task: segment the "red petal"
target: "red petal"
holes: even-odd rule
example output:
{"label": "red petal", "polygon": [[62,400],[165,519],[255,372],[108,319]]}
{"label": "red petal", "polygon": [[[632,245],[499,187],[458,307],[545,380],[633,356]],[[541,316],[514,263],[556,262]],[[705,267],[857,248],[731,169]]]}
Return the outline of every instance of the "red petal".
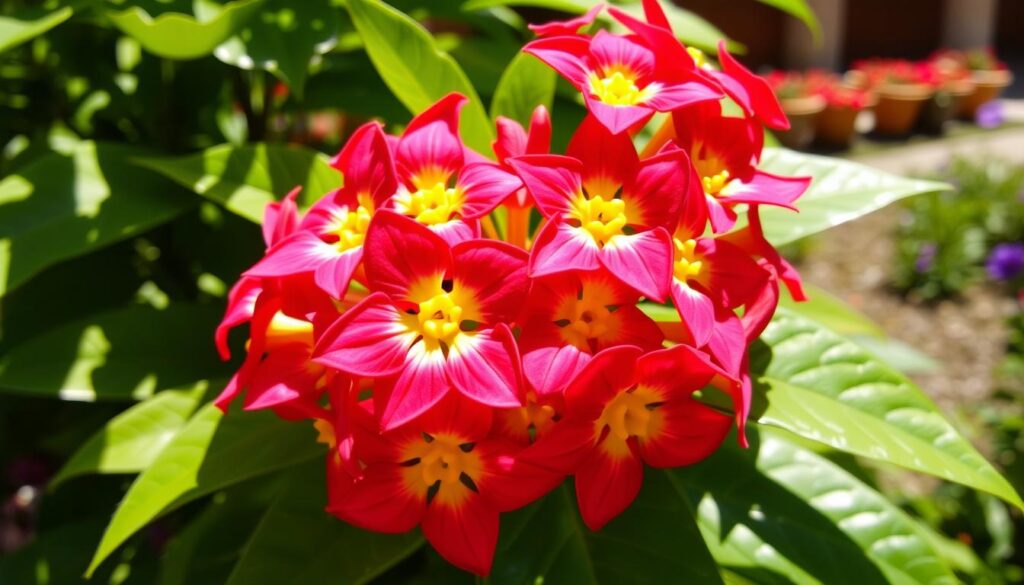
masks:
{"label": "red petal", "polygon": [[509,323],[515,320],[528,291],[527,267],[528,255],[521,249],[502,242],[486,240],[474,240],[459,244],[452,249],[454,267],[452,271],[453,290],[469,290],[480,309],[480,315],[463,315],[464,319],[476,320],[486,324]]}
{"label": "red petal", "polygon": [[447,394],[451,387],[446,372],[446,364],[444,354],[439,350],[427,351],[423,343],[416,343],[409,351],[405,359],[405,367],[394,381],[388,393],[382,384],[382,394],[387,395],[387,403],[380,417],[381,425],[385,430],[393,429],[419,416],[436,404]]}
{"label": "red petal", "polygon": [[653,52],[641,44],[628,37],[612,34],[605,30],[599,30],[592,39],[589,48],[590,53],[597,65],[604,71],[624,68],[639,80],[645,81],[653,74],[655,67],[655,57]]}
{"label": "red petal", "polygon": [[522,187],[522,181],[516,176],[503,170],[498,166],[492,163],[474,163],[464,167],[457,181],[457,186],[463,190],[465,199],[460,212],[462,216],[468,219],[476,219],[489,213],[507,197]]}
{"label": "red petal", "polygon": [[378,464],[367,467],[362,477],[357,480],[353,486],[344,492],[344,497],[331,498],[327,511],[358,527],[369,530],[388,533],[400,533],[410,531],[424,518],[425,502],[422,496],[412,493],[406,488],[397,465]]}
{"label": "red petal", "polygon": [[715,324],[715,309],[714,302],[705,294],[676,279],[673,279],[672,290],[672,299],[682,320],[690,333],[696,346],[701,347],[708,343]]}
{"label": "red petal", "polygon": [[464,159],[463,146],[458,134],[459,112],[468,101],[466,97],[458,93],[450,93],[415,117],[408,125],[397,147],[397,160],[401,170],[407,179],[438,169],[450,174],[462,167]]}
{"label": "red petal", "polygon": [[509,159],[509,163],[522,180],[543,215],[549,218],[558,217],[570,211],[572,201],[582,193],[582,180],[583,164],[578,160],[570,157],[555,155],[528,155]]}
{"label": "red petal", "polygon": [[744,109],[748,116],[753,115],[758,117],[768,126],[774,129],[783,130],[789,129],[790,125],[776,96],[766,80],[756,75],[747,69],[728,53],[724,39],[718,45],[718,54],[724,75],[719,75],[719,81],[728,94]]}
{"label": "red petal", "polygon": [[520,342],[523,353],[523,369],[532,387],[542,396],[561,393],[591,359],[591,354],[565,342],[559,333],[558,328],[549,321],[538,320],[525,324]]}
{"label": "red petal", "polygon": [[315,362],[360,376],[371,376],[376,377],[392,375],[401,370],[406,362],[406,355],[415,336],[402,322],[402,315],[385,294],[374,293],[346,312],[321,336],[313,352]]}
{"label": "red petal", "polygon": [[690,398],[668,401],[655,409],[652,414],[660,419],[657,432],[646,438],[639,438],[638,445],[641,456],[646,463],[656,468],[670,468],[693,464],[709,456],[722,444],[732,425],[732,418]]}
{"label": "red petal", "polygon": [[677,223],[683,199],[680,195],[688,192],[690,177],[690,165],[688,156],[682,150],[675,149],[665,151],[643,161],[635,175],[623,188],[622,198],[626,203],[626,208],[634,213],[639,212],[640,217],[630,217],[630,223],[648,228],[663,227],[668,230],[673,230]]}
{"label": "red petal", "polygon": [[629,441],[631,453],[624,456],[616,457],[611,456],[599,445],[591,451],[590,455],[580,466],[575,475],[576,492],[579,508],[585,524],[592,530],[597,531],[627,508],[634,500],[639,492],[643,478],[643,465],[636,453],[632,452],[634,448],[632,439]]}
{"label": "red petal", "polygon": [[296,187],[280,201],[267,204],[264,210],[262,229],[265,243],[268,248],[290,235],[295,231],[299,223],[297,206],[295,202],[302,187]]}
{"label": "red petal", "polygon": [[445,506],[436,501],[429,506],[422,522],[422,530],[425,537],[443,558],[455,566],[482,576],[489,573],[498,539],[499,515],[497,511],[490,507],[480,495],[471,492],[458,506]]}
{"label": "red petal", "polygon": [[343,299],[348,289],[354,273],[362,260],[363,252],[362,245],[335,255],[335,257],[321,264],[314,273],[314,280],[318,287],[335,299]]}
{"label": "red petal", "polygon": [[755,171],[749,178],[732,180],[726,186],[721,195],[730,203],[765,204],[773,205],[795,210],[794,202],[806,191],[811,181],[810,177],[784,177],[775,175],[762,171]]}
{"label": "red petal", "polygon": [[521,406],[522,384],[519,354],[510,330],[503,324],[499,324],[494,328],[459,336],[449,351],[447,370],[450,381],[463,395],[484,404],[496,407],[510,407]]}
{"label": "red petal", "polygon": [[584,230],[553,220],[542,229],[535,240],[529,263],[529,276],[536,277],[574,270],[591,271],[601,267],[598,257],[600,250],[589,233]]}
{"label": "red petal", "polygon": [[215,332],[215,342],[221,359],[226,360],[230,359],[230,349],[228,345],[228,335],[231,329],[248,321],[252,318],[255,308],[256,300],[263,290],[260,278],[242,277],[232,288],[229,293],[225,313]]}
{"label": "red petal", "polygon": [[382,206],[395,192],[398,186],[397,177],[392,155],[379,122],[369,122],[356,130],[349,139],[342,151],[332,160],[332,166],[342,172],[344,179],[343,191],[355,199],[357,195],[365,193],[371,196],[376,206]]}
{"label": "red petal", "polygon": [[484,472],[477,484],[481,495],[496,509],[503,512],[517,509],[538,499],[562,482],[565,477],[565,473],[556,473],[519,456],[523,449],[510,441],[499,439],[482,442],[476,445],[474,452],[479,454],[484,462]]}
{"label": "red petal", "polygon": [[565,394],[567,416],[579,420],[595,421],[599,417],[606,403],[621,391],[632,386],[637,361],[643,353],[639,347],[622,345],[606,349],[598,353],[567,388]]}
{"label": "red petal", "polygon": [[315,271],[320,265],[335,257],[338,253],[334,246],[323,241],[309,231],[300,231],[281,241],[268,251],[266,256],[245,272],[245,276],[260,277],[279,277]]}
{"label": "red petal", "polygon": [[528,25],[528,28],[532,31],[539,37],[546,37],[568,35],[575,35],[579,29],[592,23],[605,5],[602,3],[597,3],[588,10],[585,14],[563,21],[554,21],[539,25],[535,24]]}
{"label": "red petal", "polygon": [[627,133],[613,134],[600,122],[592,116],[588,115],[576,130],[567,148],[567,155],[577,159],[582,163],[583,173],[583,182],[590,195],[601,195],[607,199],[613,197],[616,191],[636,175],[640,162],[632,141]]}
{"label": "red petal", "polygon": [[[526,147],[526,154],[542,154],[550,152],[550,143],[552,130],[550,116],[548,110],[542,105],[537,105],[532,114],[528,131],[528,139]],[[599,5],[592,8],[591,11],[599,10]]]}
{"label": "red petal", "polygon": [[420,223],[390,211],[383,210],[376,213],[370,225],[364,244],[364,266],[371,290],[382,292],[397,300],[407,300],[410,287],[426,278],[436,278],[439,285],[452,264],[449,245],[442,238]]}
{"label": "red petal", "polygon": [[608,105],[592,97],[588,91],[584,93],[585,102],[592,115],[602,123],[613,135],[628,131],[632,128],[646,123],[655,112],[651,107],[644,105]]}
{"label": "red petal", "polygon": [[631,235],[614,236],[600,251],[599,256],[600,261],[611,273],[635,288],[645,296],[658,302],[663,302],[668,295],[672,279],[673,245],[669,233],[660,227],[652,230]]}
{"label": "red petal", "polygon": [[646,101],[649,106],[660,112],[669,112],[704,102],[717,101],[723,97],[722,93],[718,90],[701,81],[687,81],[687,82],[667,84],[659,87],[655,94]]}
{"label": "red petal", "polygon": [[492,144],[492,148],[498,160],[503,163],[509,158],[526,154],[528,138],[526,131],[519,122],[499,115],[496,120],[497,137]]}
{"label": "red petal", "polygon": [[589,53],[590,42],[588,38],[577,36],[558,36],[547,38],[540,38],[528,43],[522,50],[533,55],[551,67],[581,90],[587,86],[587,69],[585,60]]}

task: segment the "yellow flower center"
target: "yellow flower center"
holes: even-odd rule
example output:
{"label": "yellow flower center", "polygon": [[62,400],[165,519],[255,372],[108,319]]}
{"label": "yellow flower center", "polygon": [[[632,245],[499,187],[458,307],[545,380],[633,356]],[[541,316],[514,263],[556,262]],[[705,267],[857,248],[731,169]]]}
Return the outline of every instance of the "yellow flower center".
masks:
{"label": "yellow flower center", "polygon": [[267,351],[287,346],[299,345],[312,347],[314,343],[313,332],[313,325],[308,321],[293,318],[279,311],[272,318],[266,330],[266,347]]}
{"label": "yellow flower center", "polygon": [[613,69],[601,76],[594,72],[590,73],[589,80],[591,92],[603,103],[616,106],[641,104],[651,97],[652,91],[650,87],[641,89],[637,86],[635,77],[631,72],[619,69]]}
{"label": "yellow flower center", "polygon": [[453,434],[444,433],[433,435],[423,433],[402,449],[403,478],[411,491],[422,494],[428,500],[447,505],[459,504],[468,495],[468,491],[477,491],[476,484],[483,472],[483,466],[480,456],[474,452],[475,445]]}
{"label": "yellow flower center", "polygon": [[359,194],[358,199],[358,207],[354,210],[349,210],[340,218],[334,231],[338,239],[334,244],[340,253],[362,245],[365,239],[366,232],[374,211],[373,201],[368,194]]}
{"label": "yellow flower center", "polygon": [[703,51],[694,47],[687,47],[687,51],[695,63],[696,67],[700,68],[704,68],[707,64],[707,60],[705,55]]}
{"label": "yellow flower center", "polygon": [[326,445],[331,449],[333,449],[337,446],[337,442],[333,424],[326,420],[317,418],[314,422],[314,427],[318,434],[315,442]]}
{"label": "yellow flower center", "polygon": [[674,245],[675,249],[674,258],[674,275],[677,280],[684,282],[688,280],[697,278],[701,273],[703,262],[695,252],[697,242],[693,239],[689,239],[684,241],[674,237]]}
{"label": "yellow flower center", "polygon": [[702,177],[702,184],[704,192],[709,195],[716,196],[723,196],[722,192],[730,180],[730,174],[728,170],[723,170],[713,175]]}
{"label": "yellow flower center", "polygon": [[419,328],[424,339],[443,343],[450,346],[460,331],[460,326],[462,322],[463,308],[456,303],[451,294],[442,293],[420,303],[418,316]]}
{"label": "yellow flower center", "polygon": [[449,221],[460,212],[464,197],[460,189],[447,187],[446,183],[440,181],[412,192],[402,190],[394,197],[395,207],[398,212],[404,215],[415,218],[418,222],[428,225],[435,225],[445,223]]}
{"label": "yellow flower center", "polygon": [[620,393],[605,405],[603,412],[595,424],[595,429],[599,436],[607,426],[609,430],[609,439],[616,439],[621,443],[632,437],[647,438],[659,430],[661,421],[657,408],[661,402],[661,396],[652,389],[643,386],[639,386]]}
{"label": "yellow flower center", "polygon": [[598,245],[603,247],[612,237],[623,234],[623,230],[628,224],[624,201],[615,198],[607,199],[600,195],[587,196],[581,193],[572,204],[571,218],[579,221],[581,227],[587,231]]}

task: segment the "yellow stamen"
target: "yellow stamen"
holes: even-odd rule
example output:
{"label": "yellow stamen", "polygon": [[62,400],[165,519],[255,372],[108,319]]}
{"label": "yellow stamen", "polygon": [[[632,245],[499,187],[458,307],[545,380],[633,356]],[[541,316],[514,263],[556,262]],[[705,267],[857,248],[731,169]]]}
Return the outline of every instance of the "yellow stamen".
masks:
{"label": "yellow stamen", "polygon": [[690,239],[684,241],[674,237],[674,245],[675,249],[674,260],[674,275],[677,280],[684,282],[690,279],[696,279],[702,272],[703,262],[695,252],[696,244],[696,240]]}
{"label": "yellow stamen", "polygon": [[600,195],[586,196],[581,192],[573,203],[571,216],[580,222],[580,226],[590,234],[598,245],[603,247],[611,238],[617,235],[621,235],[628,222],[625,212],[625,203],[620,199],[614,198],[607,200]]}
{"label": "yellow stamen", "polygon": [[337,441],[333,426],[329,421],[322,419],[316,419],[314,422],[314,427],[317,431],[318,435],[315,442],[327,445],[331,450],[337,447]]}
{"label": "yellow stamen", "polygon": [[443,182],[436,182],[429,186],[410,192],[403,189],[394,197],[395,207],[398,212],[404,215],[415,218],[418,222],[428,225],[435,225],[445,223],[454,218],[461,210],[465,198],[460,188],[450,188]]}
{"label": "yellow stamen", "polygon": [[605,405],[601,415],[595,424],[595,430],[599,435],[607,426],[610,437],[622,442],[633,436],[642,439],[650,438],[660,430],[661,419],[657,409],[661,399],[659,393],[652,389],[644,386],[639,386],[633,389],[619,393]]}
{"label": "yellow stamen", "polygon": [[434,485],[435,489],[434,501],[444,505],[457,505],[467,497],[471,489],[468,484],[475,485],[481,478],[483,467],[479,454],[475,453],[473,444],[454,434],[442,433],[434,435],[422,434],[411,441],[402,451],[403,477],[410,490],[425,497]]}
{"label": "yellow stamen", "polygon": [[694,47],[687,47],[687,51],[693,60],[697,68],[704,68],[708,63],[705,55],[703,51]]}
{"label": "yellow stamen", "polygon": [[374,211],[373,201],[369,194],[359,194],[358,199],[358,207],[354,210],[349,210],[340,218],[334,232],[338,239],[334,245],[340,253],[362,245],[365,239],[366,232]]}
{"label": "yellow stamen", "polygon": [[703,176],[702,181],[703,189],[706,194],[714,196],[721,196],[723,190],[731,179],[730,174],[728,170],[723,170],[711,176]]}
{"label": "yellow stamen", "polygon": [[457,304],[450,294],[442,293],[419,304],[418,320],[421,333],[425,339],[442,342],[450,346],[460,331],[463,313],[463,308]]}
{"label": "yellow stamen", "polygon": [[636,83],[636,76],[626,69],[612,69],[605,72],[604,76],[600,76],[595,72],[591,72],[589,77],[590,91],[603,103],[614,106],[631,105],[637,105],[645,102],[653,95],[653,88],[649,86],[640,90]]}
{"label": "yellow stamen", "polygon": [[283,346],[298,345],[313,346],[313,325],[308,321],[293,318],[279,311],[272,317],[266,331],[266,350],[272,350]]}

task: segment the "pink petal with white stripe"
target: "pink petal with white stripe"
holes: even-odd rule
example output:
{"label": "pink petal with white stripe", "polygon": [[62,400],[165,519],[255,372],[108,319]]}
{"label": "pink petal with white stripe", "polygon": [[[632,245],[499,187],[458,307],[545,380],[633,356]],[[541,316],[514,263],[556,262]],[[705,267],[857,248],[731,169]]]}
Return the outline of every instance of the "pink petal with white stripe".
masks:
{"label": "pink petal with white stripe", "polygon": [[424,343],[416,343],[409,351],[404,368],[392,384],[386,405],[381,415],[381,425],[386,430],[395,428],[415,418],[429,409],[442,399],[452,386],[446,375],[446,359],[440,349],[427,350]]}
{"label": "pink petal with white stripe", "polygon": [[416,336],[403,322],[403,316],[385,294],[374,293],[346,312],[325,332],[316,345],[313,356],[315,362],[344,371],[357,376],[378,377],[395,374],[404,367],[408,350]]}
{"label": "pink petal with white stripe", "polygon": [[457,180],[457,187],[464,192],[464,200],[459,213],[467,219],[477,219],[489,213],[507,197],[523,186],[519,177],[509,173],[493,163],[474,163],[464,167]]}
{"label": "pink petal with white stripe", "polygon": [[672,275],[673,248],[671,238],[666,230],[660,228],[631,235],[620,235],[612,237],[600,251],[599,260],[611,272],[650,299],[661,302],[668,296]]}
{"label": "pink petal with white stripe", "polygon": [[572,200],[582,192],[582,175],[584,168],[582,162],[572,157],[556,155],[528,155],[509,159],[509,163],[522,180],[543,215],[549,218],[560,216],[570,211]]}
{"label": "pink petal with white stripe", "polygon": [[595,270],[601,266],[599,255],[601,251],[590,234],[586,230],[552,220],[541,231],[535,240],[530,259],[529,268],[530,278],[574,270]]}
{"label": "pink petal with white stripe", "polygon": [[522,405],[522,375],[518,350],[510,330],[502,323],[493,328],[474,332],[470,335],[459,335],[449,352],[447,370],[449,378],[461,394],[483,404],[496,407],[516,407]]}

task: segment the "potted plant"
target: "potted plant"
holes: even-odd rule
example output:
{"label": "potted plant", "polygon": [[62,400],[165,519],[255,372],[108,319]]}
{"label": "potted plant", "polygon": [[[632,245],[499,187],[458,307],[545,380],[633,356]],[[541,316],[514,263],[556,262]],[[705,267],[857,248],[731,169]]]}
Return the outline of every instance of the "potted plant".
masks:
{"label": "potted plant", "polygon": [[823,71],[810,71],[806,76],[808,83],[826,102],[826,106],[817,119],[815,139],[817,143],[828,148],[844,148],[848,147],[855,133],[857,120],[861,112],[874,106],[877,99],[870,91],[851,85],[832,73]]}
{"label": "potted plant", "polygon": [[938,84],[935,74],[930,68],[906,60],[874,59],[855,63],[854,70],[859,71],[867,81],[867,85],[877,93],[875,132],[883,136],[906,136],[915,125],[926,103],[933,95]]}
{"label": "potted plant", "polygon": [[775,133],[782,144],[792,149],[805,149],[814,141],[817,119],[826,106],[825,99],[810,87],[800,72],[773,71],[767,77],[768,82],[776,93],[782,108],[790,122],[790,128],[785,131]]}
{"label": "potted plant", "polygon": [[976,87],[970,72],[960,61],[938,56],[934,56],[919,66],[927,69],[930,78],[935,80],[937,87],[932,97],[925,105],[919,120],[918,129],[927,134],[940,134],[944,132],[946,123],[957,115],[964,99],[976,92]]}
{"label": "potted plant", "polygon": [[975,89],[960,102],[958,110],[959,117],[968,120],[974,120],[980,107],[984,104],[999,98],[1002,93],[1013,81],[1013,76],[1005,64],[997,58],[991,48],[984,48],[961,52],[947,51],[949,58],[959,58],[964,67],[969,71]]}

